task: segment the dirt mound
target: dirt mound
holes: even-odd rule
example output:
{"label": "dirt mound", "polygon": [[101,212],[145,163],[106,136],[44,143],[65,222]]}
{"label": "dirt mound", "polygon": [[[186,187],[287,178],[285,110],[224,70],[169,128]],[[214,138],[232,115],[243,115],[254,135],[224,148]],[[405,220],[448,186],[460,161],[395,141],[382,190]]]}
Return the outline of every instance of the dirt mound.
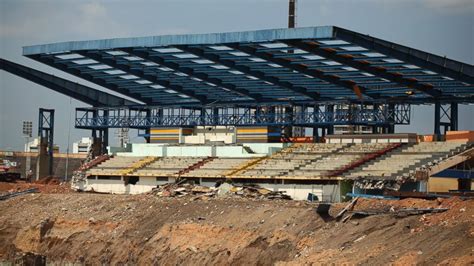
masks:
{"label": "dirt mound", "polygon": [[33,182],[36,184],[43,184],[54,185],[58,185],[62,182],[61,181],[59,177],[49,176],[48,177],[44,177],[39,180]]}
{"label": "dirt mound", "polygon": [[22,191],[27,189],[36,188],[38,189],[40,193],[68,193],[72,192],[72,191],[68,182],[61,183],[57,183],[54,181],[46,181],[46,184],[40,183],[30,183],[22,181],[19,181],[14,183],[4,182],[0,182],[0,194],[9,193],[18,191]]}
{"label": "dirt mound", "polygon": [[[157,197],[153,195],[109,195],[80,193],[62,194],[48,194],[38,193],[17,197],[1,202],[0,235],[0,261],[15,261],[22,256],[37,259],[46,259],[47,263],[111,264],[222,265],[236,264],[263,265],[342,264],[387,264],[404,265],[417,263],[430,265],[439,263],[470,265],[474,260],[471,250],[474,243],[472,220],[473,201],[463,201],[458,198],[429,201],[412,200],[394,201],[361,200],[355,207],[361,209],[389,204],[395,208],[412,207],[444,206],[450,208],[447,212],[398,218],[388,215],[375,215],[343,223],[334,221],[324,222],[315,212],[316,205],[312,203],[291,201],[250,200],[243,198],[211,198],[204,200],[193,200],[186,198]],[[444,223],[437,220],[448,220],[448,227]],[[341,209],[346,204],[338,204]]]}
{"label": "dirt mound", "polygon": [[[474,200],[464,201],[458,198],[429,201],[408,199],[399,201],[360,200],[355,206],[355,210],[386,207],[400,208],[415,207],[445,207],[450,208],[447,212],[398,218],[388,215],[375,215],[345,222],[324,222],[315,212],[315,204],[306,202],[262,200],[239,198],[208,198],[204,200],[193,200],[188,197],[157,197],[153,194],[143,195],[112,195],[77,193],[67,194],[51,194],[37,193],[13,198],[0,203],[0,261],[45,260],[49,263],[110,264],[149,264],[226,265],[230,264],[271,265],[298,265],[311,263],[356,264],[389,264],[402,265],[419,263],[426,264],[444,263],[462,265],[470,265],[474,260],[471,251],[474,241],[473,218]],[[347,204],[336,204],[333,213]]]}

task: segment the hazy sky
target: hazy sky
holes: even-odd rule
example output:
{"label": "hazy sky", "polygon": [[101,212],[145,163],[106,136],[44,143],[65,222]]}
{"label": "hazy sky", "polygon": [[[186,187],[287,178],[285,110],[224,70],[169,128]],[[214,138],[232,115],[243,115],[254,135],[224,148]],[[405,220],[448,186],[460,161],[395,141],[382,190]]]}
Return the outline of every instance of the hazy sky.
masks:
{"label": "hazy sky", "polygon": [[[0,0],[0,57],[4,58],[95,87],[91,84],[22,56],[22,46],[65,41],[172,34],[203,33],[279,28],[287,27],[287,10],[288,0],[216,0],[122,1],[48,1]],[[474,0],[299,0],[297,8],[297,26],[312,26],[335,25],[468,63],[474,64]],[[90,131],[73,129],[74,108],[86,105],[43,87],[0,70],[0,149],[22,150],[24,140],[21,135],[21,120],[32,120],[36,136],[38,107],[56,109],[55,142],[65,151],[69,129],[71,129],[71,142],[90,135]],[[412,109],[412,126],[397,127],[398,132],[432,133],[433,129],[433,107],[421,106]],[[474,130],[474,106],[460,106],[460,128]],[[131,140],[137,142],[136,131],[131,131]],[[111,130],[111,139],[115,133]]]}

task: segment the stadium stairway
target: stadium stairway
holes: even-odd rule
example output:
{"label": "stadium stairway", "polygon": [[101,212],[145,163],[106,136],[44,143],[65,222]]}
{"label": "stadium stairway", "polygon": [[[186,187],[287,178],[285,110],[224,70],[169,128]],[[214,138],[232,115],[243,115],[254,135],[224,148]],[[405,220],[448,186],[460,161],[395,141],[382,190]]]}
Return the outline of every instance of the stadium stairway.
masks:
{"label": "stadium stairway", "polygon": [[178,177],[179,177],[188,173],[191,171],[199,168],[205,164],[215,159],[215,157],[207,157],[191,165],[186,168],[181,170],[177,173]]}
{"label": "stadium stairway", "polygon": [[250,160],[239,166],[237,168],[230,171],[223,175],[227,178],[229,178],[236,177],[238,173],[242,172],[246,170],[264,160],[270,158],[267,156],[263,156],[265,157],[260,157],[254,160]]}
{"label": "stadium stairway", "polygon": [[102,163],[110,159],[111,158],[108,154],[105,154],[98,156],[91,161],[83,164],[81,166],[79,169],[81,171],[85,171]]}

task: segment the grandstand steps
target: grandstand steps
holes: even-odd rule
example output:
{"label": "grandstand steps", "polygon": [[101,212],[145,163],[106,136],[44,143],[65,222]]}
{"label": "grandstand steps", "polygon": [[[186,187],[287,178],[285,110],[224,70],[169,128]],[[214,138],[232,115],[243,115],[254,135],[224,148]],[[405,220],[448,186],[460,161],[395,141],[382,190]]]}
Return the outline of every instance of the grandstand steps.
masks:
{"label": "grandstand steps", "polygon": [[326,158],[330,156],[334,153],[338,153],[338,152],[343,150],[355,144],[349,144],[342,146],[333,150],[329,153],[324,153],[319,155],[321,156],[313,159],[310,159],[307,161],[299,165],[293,169],[289,169],[291,170],[285,173],[289,176],[290,176],[294,175],[295,171],[297,171],[304,167],[314,164],[316,164],[320,162]]}
{"label": "grandstand steps", "polygon": [[296,143],[288,147],[282,149],[276,152],[269,156],[261,157],[255,160],[251,161],[248,162],[242,165],[237,169],[228,173],[224,175],[229,178],[234,178],[238,176],[238,174],[250,169],[259,163],[265,160],[270,160],[274,158],[278,157],[284,154],[288,154],[293,153],[300,145],[301,147],[301,143]]}
{"label": "grandstand steps", "polygon": [[398,171],[399,172],[391,177],[399,177],[408,178],[413,177],[418,170],[429,168],[437,164],[446,160],[451,157],[455,156],[468,150],[470,145],[465,144],[460,147],[455,148],[450,150],[447,154],[442,154],[440,157],[436,154],[429,158],[423,159],[416,163]]}
{"label": "grandstand steps", "polygon": [[215,157],[207,157],[191,165],[184,169],[180,170],[177,174],[179,177],[188,173],[194,170],[198,169],[204,165],[205,164],[215,159]]}
{"label": "grandstand steps", "polygon": [[402,144],[400,143],[395,143],[381,150],[364,155],[362,158],[354,160],[351,163],[337,169],[333,171],[329,171],[328,176],[329,177],[335,177],[341,175],[346,172],[356,168],[357,167],[365,164],[390,152],[391,151],[396,149],[402,146]]}
{"label": "grandstand steps", "polygon": [[[356,169],[352,173],[348,173],[345,177],[356,178],[379,178],[391,180],[406,179],[413,178],[417,172],[423,169],[429,168],[441,162],[466,150],[471,145],[451,142],[422,142],[417,144],[407,145],[401,149],[397,149],[392,152]],[[425,174],[423,178],[428,177]]]}
{"label": "grandstand steps", "polygon": [[377,157],[351,169],[342,174],[343,177],[346,178],[350,177],[351,173],[355,172],[362,171],[367,167],[378,163],[385,160],[395,154],[397,154],[405,150],[414,145],[413,143],[400,143],[400,145],[381,155]]}
{"label": "grandstand steps", "polygon": [[146,157],[139,161],[134,163],[129,167],[120,172],[121,177],[122,176],[133,175],[137,170],[142,169],[144,168],[158,159],[158,157],[154,157],[148,156],[150,157]]}
{"label": "grandstand steps", "polygon": [[260,157],[254,160],[251,160],[241,165],[237,168],[223,175],[227,178],[234,178],[240,173],[248,169],[262,161],[269,158],[268,156],[263,156],[265,157]]}

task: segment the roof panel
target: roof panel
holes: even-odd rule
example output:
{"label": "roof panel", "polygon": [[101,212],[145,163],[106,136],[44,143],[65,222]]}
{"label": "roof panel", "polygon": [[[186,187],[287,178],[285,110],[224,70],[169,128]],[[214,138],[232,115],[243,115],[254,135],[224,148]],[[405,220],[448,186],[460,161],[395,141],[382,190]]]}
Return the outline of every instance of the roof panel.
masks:
{"label": "roof panel", "polygon": [[24,55],[100,85],[132,96],[149,98],[151,103],[158,104],[200,104],[227,102],[250,103],[287,101],[291,99],[295,102],[307,102],[352,100],[377,101],[383,100],[408,101],[415,98],[418,102],[440,100],[446,101],[473,102],[474,94],[474,66],[337,27],[326,26],[290,29],[279,29],[226,33],[157,36],[57,43],[23,47]]}

